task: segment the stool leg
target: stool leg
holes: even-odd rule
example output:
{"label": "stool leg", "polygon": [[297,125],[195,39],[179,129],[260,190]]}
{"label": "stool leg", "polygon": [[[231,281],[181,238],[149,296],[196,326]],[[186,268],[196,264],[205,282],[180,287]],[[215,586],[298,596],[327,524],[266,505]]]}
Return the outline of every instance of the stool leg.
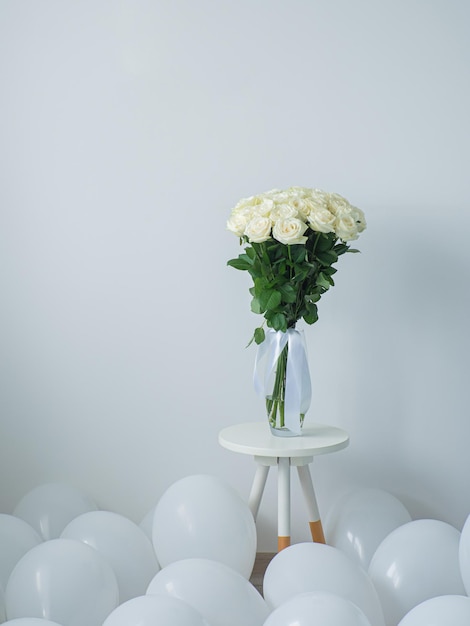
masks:
{"label": "stool leg", "polygon": [[280,457],[278,460],[278,552],[290,545],[290,459],[287,457]]}
{"label": "stool leg", "polygon": [[315,494],[312,480],[308,465],[298,466],[298,474],[307,507],[309,518],[309,525],[313,541],[326,544]]}
{"label": "stool leg", "polygon": [[269,466],[258,464],[249,497],[248,504],[251,511],[255,520],[257,516],[261,500],[264,490],[269,470]]}

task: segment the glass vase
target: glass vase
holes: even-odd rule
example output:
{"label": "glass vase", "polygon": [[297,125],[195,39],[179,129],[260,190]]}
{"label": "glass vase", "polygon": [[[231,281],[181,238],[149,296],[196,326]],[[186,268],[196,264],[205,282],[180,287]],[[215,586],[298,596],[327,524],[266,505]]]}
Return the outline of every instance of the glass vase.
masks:
{"label": "glass vase", "polygon": [[265,341],[259,347],[260,351],[255,370],[259,370],[264,360],[264,385],[255,385],[265,398],[265,403],[269,425],[273,435],[283,437],[299,436],[311,401],[311,386],[304,333],[293,328],[284,333],[280,331],[268,331]]}

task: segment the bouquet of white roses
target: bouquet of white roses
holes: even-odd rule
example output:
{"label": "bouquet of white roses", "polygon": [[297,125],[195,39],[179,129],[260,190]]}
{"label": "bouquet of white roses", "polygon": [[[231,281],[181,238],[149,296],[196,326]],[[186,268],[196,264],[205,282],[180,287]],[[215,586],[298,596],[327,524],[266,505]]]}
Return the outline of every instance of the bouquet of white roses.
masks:
{"label": "bouquet of white roses", "polygon": [[[366,226],[363,212],[338,194],[302,187],[292,187],[284,191],[274,190],[240,200],[233,209],[227,223],[227,228],[240,238],[240,243],[249,244],[238,258],[229,260],[228,265],[248,272],[253,280],[251,310],[264,315],[267,326],[284,332],[302,318],[310,325],[318,320],[317,303],[321,297],[334,283],[332,276],[337,271],[332,266],[344,252],[356,252],[346,242],[356,239]],[[263,327],[255,329],[254,339],[259,345],[264,339]]]}
{"label": "bouquet of white roses", "polygon": [[[229,266],[248,272],[253,279],[251,308],[253,312],[264,316],[266,325],[273,331],[292,332],[297,321],[302,319],[308,324],[312,324],[318,320],[317,304],[321,297],[334,283],[333,276],[336,270],[333,266],[341,255],[347,252],[359,252],[350,248],[348,242],[356,239],[366,227],[364,213],[338,194],[304,187],[292,187],[286,190],[273,190],[240,200],[232,210],[226,227],[240,238],[240,243],[245,245],[244,252],[237,257],[228,261]],[[276,420],[279,416],[284,424],[284,404],[285,398],[288,344],[279,343],[278,336],[276,379],[270,401]],[[257,344],[262,344],[265,339],[263,325],[255,330],[253,338]]]}

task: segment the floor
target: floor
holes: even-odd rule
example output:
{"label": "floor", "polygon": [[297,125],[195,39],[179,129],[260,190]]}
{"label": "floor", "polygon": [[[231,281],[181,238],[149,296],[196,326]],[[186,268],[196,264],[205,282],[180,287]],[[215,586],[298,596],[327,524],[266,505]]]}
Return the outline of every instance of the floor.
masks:
{"label": "floor", "polygon": [[263,589],[262,589],[264,574],[267,567],[272,558],[275,556],[275,553],[257,553],[253,570],[250,581],[261,594],[263,593]]}

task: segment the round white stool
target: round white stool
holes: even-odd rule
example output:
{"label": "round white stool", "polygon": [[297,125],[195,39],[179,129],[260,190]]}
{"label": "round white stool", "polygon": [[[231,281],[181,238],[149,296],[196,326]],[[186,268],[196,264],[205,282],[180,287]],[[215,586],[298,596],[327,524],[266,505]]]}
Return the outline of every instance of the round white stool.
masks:
{"label": "round white stool", "polygon": [[337,451],[349,446],[349,434],[340,428],[319,424],[304,426],[301,436],[291,437],[273,437],[267,421],[245,423],[227,427],[219,433],[219,444],[226,449],[239,453],[253,455],[257,468],[249,498],[249,505],[255,519],[257,515],[265,486],[270,466],[278,465],[278,551],[290,545],[290,466],[296,466],[302,490],[307,506],[310,529],[313,541],[325,543],[323,530],[309,467],[314,456]]}

